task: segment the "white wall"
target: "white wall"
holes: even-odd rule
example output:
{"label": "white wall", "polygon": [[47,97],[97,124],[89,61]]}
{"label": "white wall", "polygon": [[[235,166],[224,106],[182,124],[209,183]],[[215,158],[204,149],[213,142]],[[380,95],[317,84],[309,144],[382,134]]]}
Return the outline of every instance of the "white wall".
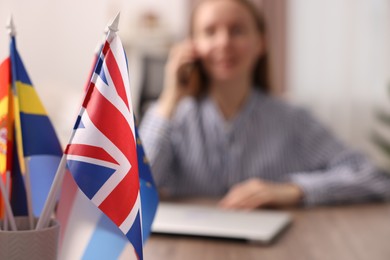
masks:
{"label": "white wall", "polygon": [[321,120],[327,124],[344,140],[351,145],[365,150],[378,159],[378,155],[371,144],[369,137],[375,126],[375,122],[373,109],[390,104],[390,100],[386,92],[387,86],[390,82],[390,0],[294,0],[289,2],[289,12],[288,25],[289,35],[288,80],[290,96],[294,101],[310,108]]}
{"label": "white wall", "polygon": [[80,102],[82,91],[92,64],[93,52],[98,41],[101,37],[107,18],[105,1],[95,1],[91,0],[81,1],[72,0],[64,1],[42,0],[35,1],[19,0],[0,0],[0,58],[2,59],[9,55],[9,38],[4,26],[11,12],[12,13],[17,33],[17,46],[31,79],[47,110],[63,143],[67,142]]}
{"label": "white wall", "polygon": [[9,39],[5,29],[5,25],[11,12],[13,15],[17,32],[17,42],[18,48],[32,81],[45,105],[63,144],[66,143],[73,125],[87,77],[90,70],[95,48],[102,35],[104,28],[109,20],[119,11],[121,11],[120,35],[125,37],[132,28],[131,23],[138,16],[138,12],[148,9],[153,9],[160,13],[164,22],[170,29],[174,37],[179,37],[184,33],[186,14],[186,1],[180,0],[105,0],[101,1],[87,0],[80,1],[74,0],[0,0],[0,60],[4,59],[9,53]]}
{"label": "white wall", "polygon": [[[136,24],[139,15],[147,11],[152,11],[159,15],[163,24],[167,27],[172,35],[172,37],[177,39],[182,37],[186,33],[188,17],[189,13],[189,0],[130,0],[126,1],[124,0],[122,6],[123,6],[122,10],[124,11],[124,22],[129,25]],[[111,6],[115,6],[115,4],[110,4]]]}

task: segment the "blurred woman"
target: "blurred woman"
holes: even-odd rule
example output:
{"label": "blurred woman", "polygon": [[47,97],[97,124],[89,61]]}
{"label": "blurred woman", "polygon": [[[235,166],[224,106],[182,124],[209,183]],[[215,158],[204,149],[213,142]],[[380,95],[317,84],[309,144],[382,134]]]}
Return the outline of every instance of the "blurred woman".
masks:
{"label": "blurred woman", "polygon": [[196,196],[221,198],[219,205],[226,208],[249,209],[265,206],[290,206],[302,204],[307,205],[359,201],[375,198],[390,197],[390,179],[378,172],[364,156],[347,148],[304,110],[295,108],[269,95],[271,87],[268,78],[267,54],[265,41],[266,31],[263,18],[248,0],[202,0],[194,9],[190,24],[190,38],[173,48],[166,66],[164,88],[156,104],[148,110],[142,122],[140,132],[157,184],[166,195],[173,196]]}

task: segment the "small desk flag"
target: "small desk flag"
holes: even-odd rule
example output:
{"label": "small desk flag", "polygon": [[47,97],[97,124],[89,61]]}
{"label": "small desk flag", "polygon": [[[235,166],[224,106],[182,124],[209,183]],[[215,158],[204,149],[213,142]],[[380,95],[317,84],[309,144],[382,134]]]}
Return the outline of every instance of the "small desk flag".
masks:
{"label": "small desk flag", "polygon": [[[66,228],[62,236],[62,253],[73,242],[69,240],[70,232],[88,214],[91,221],[87,224],[90,234],[89,238],[83,241],[83,249],[67,257],[93,257],[93,254],[98,254],[100,248],[112,241],[117,241],[107,257],[118,257],[128,249],[127,243],[123,243],[124,236],[131,243],[138,259],[144,259],[142,254],[144,220],[146,227],[145,236],[148,236],[158,201],[157,193],[151,175],[143,182],[140,178],[140,166],[144,167],[145,163],[140,164],[139,149],[133,111],[132,107],[126,56],[121,42],[115,31],[111,29],[99,56],[79,114],[74,127],[72,137],[65,151],[69,171],[82,194],[72,186],[72,182],[65,179],[58,213],[60,221],[64,219]],[[155,199],[150,203],[151,209],[145,210],[147,218],[144,218],[142,191],[140,187],[140,182],[150,191],[145,198],[146,203],[147,197]],[[86,198],[105,215],[99,214],[96,209],[86,210],[88,203]],[[111,232],[112,226],[116,227],[117,231]],[[79,213],[74,213],[76,208],[80,209]],[[64,188],[67,182],[69,188]],[[120,229],[122,235],[117,235]]]}
{"label": "small desk flag", "polygon": [[[13,209],[15,215],[27,215],[27,201],[25,185],[24,174],[28,171],[30,175],[33,212],[35,216],[39,216],[42,209],[51,185],[62,154],[62,149],[53,127],[49,119],[46,111],[35,90],[26,70],[16,47],[16,43],[15,36],[11,36],[10,49],[10,56],[2,63],[0,71],[1,76],[0,89],[0,119],[1,137],[0,142],[1,148],[0,162],[6,161],[6,164],[1,163],[1,174],[7,169],[11,174],[11,202]],[[6,143],[3,138],[7,139]]]}

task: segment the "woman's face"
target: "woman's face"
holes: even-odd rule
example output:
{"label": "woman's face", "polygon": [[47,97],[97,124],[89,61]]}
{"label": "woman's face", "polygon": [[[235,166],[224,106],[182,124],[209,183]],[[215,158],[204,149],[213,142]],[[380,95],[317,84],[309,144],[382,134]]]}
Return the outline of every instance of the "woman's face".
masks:
{"label": "woman's face", "polygon": [[234,0],[211,0],[201,3],[194,16],[193,23],[193,39],[196,50],[208,75],[213,82],[224,82],[239,79],[250,79],[252,74],[253,68],[260,55],[264,52],[263,42],[260,34],[256,26],[255,20],[252,14],[246,7]]}

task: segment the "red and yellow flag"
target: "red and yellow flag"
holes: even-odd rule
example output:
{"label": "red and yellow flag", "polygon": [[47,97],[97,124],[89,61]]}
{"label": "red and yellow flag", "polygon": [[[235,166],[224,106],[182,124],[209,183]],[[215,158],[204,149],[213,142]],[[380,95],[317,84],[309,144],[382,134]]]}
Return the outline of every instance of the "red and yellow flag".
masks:
{"label": "red and yellow flag", "polygon": [[[11,68],[10,59],[6,58],[0,65],[0,176],[2,180],[6,184],[6,172],[11,170],[12,162],[12,154],[13,128],[12,130],[13,122],[12,112],[13,102],[11,86]],[[2,218],[4,213],[4,204],[3,200],[0,195],[0,218]]]}

